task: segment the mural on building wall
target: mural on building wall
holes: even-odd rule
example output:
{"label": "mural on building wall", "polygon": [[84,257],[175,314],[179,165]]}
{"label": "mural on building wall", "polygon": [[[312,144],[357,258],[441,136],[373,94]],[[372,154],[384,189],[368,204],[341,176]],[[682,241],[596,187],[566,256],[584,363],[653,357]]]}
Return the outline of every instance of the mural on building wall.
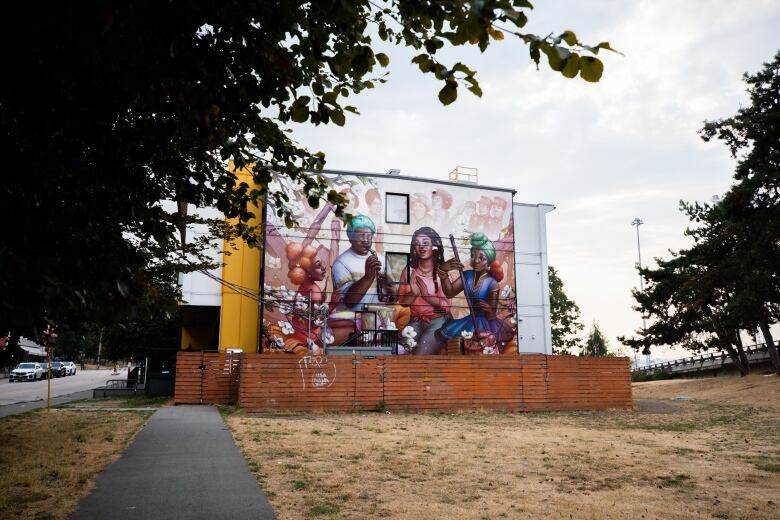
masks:
{"label": "mural on building wall", "polygon": [[272,187],[287,192],[299,226],[288,230],[278,217],[272,204],[266,210],[263,296],[265,301],[261,334],[264,351],[282,351],[305,356],[324,353],[327,348],[340,345],[383,346],[400,355],[477,354],[508,354],[517,352],[512,194],[471,185],[457,186],[401,178],[342,175],[328,175],[335,188],[350,200],[345,212],[352,215],[345,226],[329,205],[312,210],[301,193],[284,183]]}

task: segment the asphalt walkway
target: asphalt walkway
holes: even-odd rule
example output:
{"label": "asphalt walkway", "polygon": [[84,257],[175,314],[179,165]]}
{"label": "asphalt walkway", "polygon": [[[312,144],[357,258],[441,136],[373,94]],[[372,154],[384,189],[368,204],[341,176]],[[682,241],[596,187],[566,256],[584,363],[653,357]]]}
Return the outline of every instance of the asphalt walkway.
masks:
{"label": "asphalt walkway", "polygon": [[124,454],[99,477],[93,492],[82,500],[72,520],[125,519],[188,520],[251,519],[256,520],[275,519],[275,513],[248,468],[216,408],[212,406],[179,406],[159,409],[150,419]]}

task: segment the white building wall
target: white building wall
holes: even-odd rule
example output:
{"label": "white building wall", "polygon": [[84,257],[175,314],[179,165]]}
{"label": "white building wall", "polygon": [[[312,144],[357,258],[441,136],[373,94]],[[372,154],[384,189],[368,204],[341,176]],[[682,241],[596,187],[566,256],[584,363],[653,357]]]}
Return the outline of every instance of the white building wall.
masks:
{"label": "white building wall", "polygon": [[[219,282],[199,272],[181,273],[179,281],[182,292],[182,304],[197,306],[221,306],[222,287]],[[223,247],[223,240],[212,240],[212,246],[206,252],[206,256],[218,264],[216,268],[209,271],[213,276],[222,277]],[[224,219],[224,215],[215,208],[197,208],[191,203],[188,207],[188,214],[211,219]],[[187,226],[186,239],[188,244],[204,236],[209,236],[208,227],[204,224]],[[168,211],[176,211],[175,202],[166,201],[164,205]]]}
{"label": "white building wall", "polygon": [[532,204],[514,203],[515,260],[517,284],[518,322],[518,348],[520,353],[533,353],[552,354],[548,266],[546,231],[546,214],[555,209],[554,205],[544,204]]}

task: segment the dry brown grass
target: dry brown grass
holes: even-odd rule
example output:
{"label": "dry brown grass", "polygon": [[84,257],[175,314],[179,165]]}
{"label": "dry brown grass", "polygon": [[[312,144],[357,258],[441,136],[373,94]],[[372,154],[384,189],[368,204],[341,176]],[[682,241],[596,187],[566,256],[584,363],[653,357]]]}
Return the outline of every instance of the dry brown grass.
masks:
{"label": "dry brown grass", "polygon": [[45,519],[66,519],[75,511],[79,499],[91,490],[98,473],[118,458],[150,415],[148,412],[85,412],[54,408],[50,414],[44,410],[0,419],[0,518]]}
{"label": "dry brown grass", "polygon": [[[239,445],[281,519],[310,518],[496,519],[501,518],[659,518],[663,519],[726,518],[731,519],[780,518],[780,378],[755,376],[749,378],[641,383],[635,385],[635,397],[643,400],[642,409],[654,411],[506,414],[495,413],[262,415],[234,413],[226,418]],[[668,399],[681,393],[694,399],[675,403]]]}

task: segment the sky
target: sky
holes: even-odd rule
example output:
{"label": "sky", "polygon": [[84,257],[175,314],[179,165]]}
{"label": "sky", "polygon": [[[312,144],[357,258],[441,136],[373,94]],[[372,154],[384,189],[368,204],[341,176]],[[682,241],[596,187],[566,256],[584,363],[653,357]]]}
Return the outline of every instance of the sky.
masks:
{"label": "sky", "polygon": [[[375,47],[390,56],[388,82],[348,100],[360,110],[360,116],[347,115],[346,127],[295,125],[293,139],[312,150],[326,152],[327,168],[385,173],[394,167],[406,175],[446,180],[449,171],[459,165],[479,168],[479,184],[515,188],[515,202],[555,204],[557,210],[547,215],[549,262],[559,271],[566,292],[579,306],[587,329],[595,320],[615,350],[621,348],[616,336],[629,335],[642,326],[640,315],[632,309],[631,289],[638,286],[636,228],[630,224],[637,216],[645,222],[639,229],[643,265],[689,244],[683,233],[689,222],[679,210],[679,201],[709,201],[728,190],[736,163],[722,143],[702,141],[697,133],[704,121],[728,117],[749,102],[741,74],[756,71],[780,49],[780,3],[776,0],[705,0],[573,1],[536,1],[526,31],[543,35],[572,29],[585,44],[607,41],[624,55],[600,52],[606,70],[599,84],[567,79],[543,65],[537,70],[523,44],[511,36],[481,54],[475,49],[450,49],[440,55],[443,63],[463,62],[476,70],[484,94],[481,99],[460,88],[457,102],[445,108],[436,99],[441,85],[430,75],[422,75],[410,61],[415,53],[400,47]],[[681,349],[654,350],[653,358],[676,358],[689,355]]]}

